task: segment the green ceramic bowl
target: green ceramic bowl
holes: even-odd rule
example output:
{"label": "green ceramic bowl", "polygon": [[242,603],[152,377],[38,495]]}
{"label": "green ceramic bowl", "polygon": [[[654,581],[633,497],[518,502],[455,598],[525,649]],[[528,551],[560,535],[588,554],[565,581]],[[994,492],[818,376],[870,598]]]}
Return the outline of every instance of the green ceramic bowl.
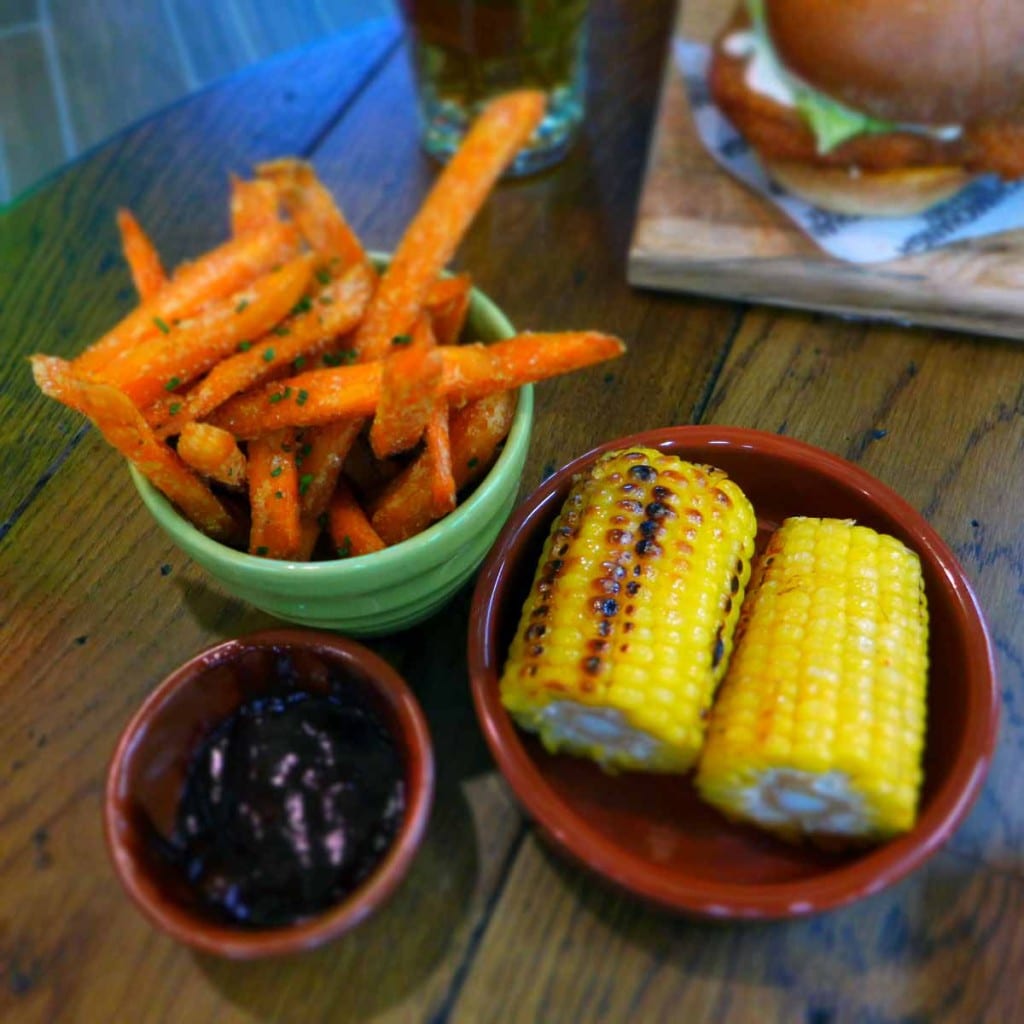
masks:
{"label": "green ceramic bowl", "polygon": [[[252,556],[211,540],[188,522],[133,466],[129,469],[143,502],[174,543],[211,574],[228,593],[276,617],[293,622],[364,636],[390,633],[420,622],[439,610],[473,575],[492,545],[514,505],[529,444],[533,412],[533,387],[521,387],[517,409],[505,446],[488,474],[453,512],[413,538],[376,553],[342,560],[304,563],[273,560]],[[472,339],[487,342],[511,336],[515,330],[500,310],[483,293],[473,290],[467,328]]]}

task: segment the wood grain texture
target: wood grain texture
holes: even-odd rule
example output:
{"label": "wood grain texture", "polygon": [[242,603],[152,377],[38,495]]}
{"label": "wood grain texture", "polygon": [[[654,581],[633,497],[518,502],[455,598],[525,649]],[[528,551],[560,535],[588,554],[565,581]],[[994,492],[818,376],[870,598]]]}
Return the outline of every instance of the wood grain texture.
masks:
{"label": "wood grain texture", "polygon": [[[941,248],[926,254],[882,264],[858,265],[837,261],[823,253],[777,209],[724,172],[706,151],[695,130],[681,76],[671,59],[666,62],[657,123],[630,250],[629,277],[634,284],[871,318],[969,331],[1019,339],[1024,337],[1024,231],[1006,232]],[[677,36],[702,42],[711,40],[732,12],[733,5],[710,0],[680,3]]]}
{"label": "wood grain texture", "polygon": [[[590,65],[605,70],[592,76],[584,134],[557,173],[504,183],[491,196],[456,255],[453,266],[467,270],[520,330],[600,329],[623,337],[630,351],[625,359],[544,383],[535,392],[537,417],[522,489],[531,489],[552,469],[606,437],[660,425],[689,422],[702,401],[723,341],[737,321],[735,311],[715,302],[682,303],[631,289],[625,280],[624,259],[656,94],[660,54],[668,32],[667,3],[653,4],[641,18],[633,5],[619,2],[594,5]],[[416,139],[410,75],[405,59],[395,62],[315,154],[315,163],[368,247],[391,251],[436,174],[436,165],[420,152]],[[381,109],[389,110],[388,132],[378,130]],[[380,178],[377,189],[365,188],[374,175]]]}
{"label": "wood grain texture", "polygon": [[[280,1021],[415,1019],[412,1002],[441,1004],[461,952],[501,874],[505,851],[520,828],[520,818],[488,770],[489,762],[465,695],[465,594],[452,614],[426,628],[373,645],[416,685],[435,743],[448,754],[438,766],[436,806],[426,843],[411,874],[385,911],[360,931],[360,942],[337,944],[311,956],[265,964],[234,964],[192,955],[152,930],[118,890],[107,859],[99,818],[104,772],[118,734],[134,708],[183,655],[219,638],[270,625],[272,620],[225,597],[175,550],[141,511],[119,459],[91,434],[62,468],[63,485],[45,490],[19,524],[0,554],[0,577],[11,583],[3,594],[0,637],[20,669],[4,691],[12,710],[0,723],[0,777],[6,794],[0,816],[6,840],[0,862],[4,891],[20,895],[4,904],[0,965],[18,983],[0,987],[0,1018],[23,1021],[166,1020],[172,1002],[191,1022],[249,1020],[267,1013]],[[110,501],[95,501],[95,479],[109,479]],[[104,557],[95,558],[97,537],[106,537]],[[117,978],[97,991],[95,979]],[[121,524],[113,537],[108,524]]]}
{"label": "wood grain texture", "polygon": [[971,862],[945,852],[885,897],[876,897],[861,905],[790,924],[717,925],[674,918],[632,904],[553,857],[531,835],[515,865],[451,1020],[458,1021],[714,1022],[718,1024],[791,1024],[796,1021],[842,1024],[865,1021],[994,1024],[1016,1018],[1017,984],[1000,983],[1024,953],[1024,890],[1019,881],[996,872],[979,872]]}
{"label": "wood grain texture", "polygon": [[[972,579],[995,636],[1005,697],[1002,741],[987,787],[967,822],[933,864],[883,894],[812,921],[726,928],[674,921],[611,895],[599,884],[557,864],[531,840],[507,884],[453,1019],[476,1020],[492,991],[511,991],[506,1020],[709,1020],[731,1022],[903,1020],[1000,1022],[1015,1014],[1016,989],[994,983],[1024,947],[1024,872],[1019,856],[1024,818],[1017,761],[1024,742],[1018,708],[1024,692],[1024,645],[1019,598],[1024,577],[1024,540],[1014,508],[1024,488],[1024,399],[1018,346],[931,332],[839,323],[820,316],[754,310],[735,337],[706,410],[704,421],[789,434],[857,462],[922,510],[954,549]],[[549,899],[556,878],[563,887],[559,901]]]}
{"label": "wood grain texture", "polygon": [[1024,956],[1024,802],[1017,764],[1024,742],[1023,540],[1017,507],[1024,482],[1024,352],[1018,344],[634,290],[625,283],[626,255],[675,0],[594,0],[590,111],[581,144],[555,172],[499,187],[456,256],[521,328],[597,327],[624,336],[630,352],[617,363],[538,386],[534,438],[522,488],[530,489],[556,465],[611,436],[670,423],[711,422],[785,432],[857,461],[921,509],[958,553],[973,581],[996,638],[1005,703],[1001,744],[990,779],[971,817],[943,852],[895,888],[823,917],[775,925],[709,925],[653,912],[557,859],[540,844],[496,772],[472,712],[465,661],[469,589],[423,626],[370,644],[407,676],[425,708],[438,753],[438,795],[425,846],[406,881],[383,911],[353,935],[311,955],[254,966],[194,956],[150,928],[117,887],[103,845],[99,804],[106,765],[119,731],[144,696],[169,669],[206,643],[267,625],[270,619],[232,600],[174,549],[144,511],[117,456],[76,418],[35,394],[23,361],[35,349],[69,355],[129,307],[128,277],[117,254],[112,211],[131,205],[172,264],[220,239],[226,231],[226,172],[285,151],[310,156],[368,246],[390,250],[438,172],[415,142],[410,77],[394,24],[248,73],[160,116],[92,155],[16,208],[0,230],[0,316],[9,358],[0,363],[0,452],[5,483],[0,550],[0,639],[6,654],[0,686],[0,1019],[23,1022],[107,1021],[633,1021],[999,1024],[1019,1017],[1019,966]]}
{"label": "wood grain texture", "polygon": [[[228,172],[249,173],[254,163],[279,154],[305,154],[369,74],[396,45],[397,28],[385,23],[324,43],[314,55],[284,56],[267,65],[263,72],[246,72],[214,93],[193,98],[113,142],[57,179],[45,192],[26,198],[4,218],[0,239],[0,314],[7,357],[0,365],[0,445],[8,487],[0,497],[0,537],[9,527],[17,508],[60,460],[81,421],[36,392],[25,358],[33,352],[73,355],[116,323],[135,303],[129,276],[119,251],[114,215],[118,206],[130,206],[153,238],[169,267],[214,245],[227,235]],[[203,216],[184,216],[191,208],[209,211]],[[183,149],[192,155],[184,162],[175,157]]]}

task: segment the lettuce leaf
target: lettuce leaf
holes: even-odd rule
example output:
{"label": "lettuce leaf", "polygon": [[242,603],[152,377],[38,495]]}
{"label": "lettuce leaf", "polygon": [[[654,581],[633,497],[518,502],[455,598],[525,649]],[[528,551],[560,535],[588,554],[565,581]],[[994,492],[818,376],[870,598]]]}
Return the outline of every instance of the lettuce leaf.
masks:
{"label": "lettuce leaf", "polygon": [[894,123],[880,120],[858,112],[833,100],[810,87],[800,83],[795,86],[797,108],[815,135],[818,152],[824,154],[851,138],[864,133],[883,133],[895,130]]}
{"label": "lettuce leaf", "polygon": [[857,111],[825,95],[787,72],[774,50],[766,25],[763,0],[745,0],[759,45],[769,54],[779,76],[791,87],[796,108],[814,134],[818,153],[827,153],[849,139],[864,133],[883,133],[895,130],[894,123],[877,119]]}

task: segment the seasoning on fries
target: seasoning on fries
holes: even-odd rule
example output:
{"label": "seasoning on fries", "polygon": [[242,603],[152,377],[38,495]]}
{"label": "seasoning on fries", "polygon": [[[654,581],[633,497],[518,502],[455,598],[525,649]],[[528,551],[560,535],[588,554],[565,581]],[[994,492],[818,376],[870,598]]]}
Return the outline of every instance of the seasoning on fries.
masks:
{"label": "seasoning on fries", "polygon": [[[622,355],[622,341],[597,332],[525,333],[486,346],[464,337],[472,283],[469,274],[446,275],[445,268],[501,173],[543,114],[543,97],[524,90],[501,97],[487,108],[434,185],[401,239],[388,268],[378,273],[329,191],[309,164],[291,157],[259,165],[253,179],[230,178],[231,239],[167,274],[156,247],[129,210],[116,215],[124,254],[140,300],[137,307],[73,361],[33,355],[32,371],[42,392],[81,413],[204,533],[262,557],[293,560],[356,557],[412,537],[449,512],[494,462],[514,418],[517,387]],[[234,497],[242,487],[248,492],[249,516]]]}

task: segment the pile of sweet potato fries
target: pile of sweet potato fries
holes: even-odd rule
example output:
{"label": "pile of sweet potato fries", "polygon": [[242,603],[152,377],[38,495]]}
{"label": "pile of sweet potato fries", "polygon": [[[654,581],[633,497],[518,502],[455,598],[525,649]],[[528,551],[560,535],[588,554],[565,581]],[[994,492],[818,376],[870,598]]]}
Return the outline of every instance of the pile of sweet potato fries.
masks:
{"label": "pile of sweet potato fries", "polygon": [[526,90],[500,97],[483,112],[409,224],[388,266],[378,272],[327,189],[307,163],[290,157],[258,166],[253,180],[231,179],[231,239],[166,275],[156,249],[130,212],[118,211],[123,250],[140,300],[135,309],[73,361],[38,354],[31,359],[36,382],[44,393],[80,412],[198,527],[212,537],[265,557],[294,560],[366,554],[414,535],[455,508],[458,495],[486,473],[512,424],[518,386],[621,355],[622,342],[601,333],[526,333],[488,345],[460,342],[470,301],[469,275],[446,276],[444,268],[502,171],[543,115],[543,95]]}

